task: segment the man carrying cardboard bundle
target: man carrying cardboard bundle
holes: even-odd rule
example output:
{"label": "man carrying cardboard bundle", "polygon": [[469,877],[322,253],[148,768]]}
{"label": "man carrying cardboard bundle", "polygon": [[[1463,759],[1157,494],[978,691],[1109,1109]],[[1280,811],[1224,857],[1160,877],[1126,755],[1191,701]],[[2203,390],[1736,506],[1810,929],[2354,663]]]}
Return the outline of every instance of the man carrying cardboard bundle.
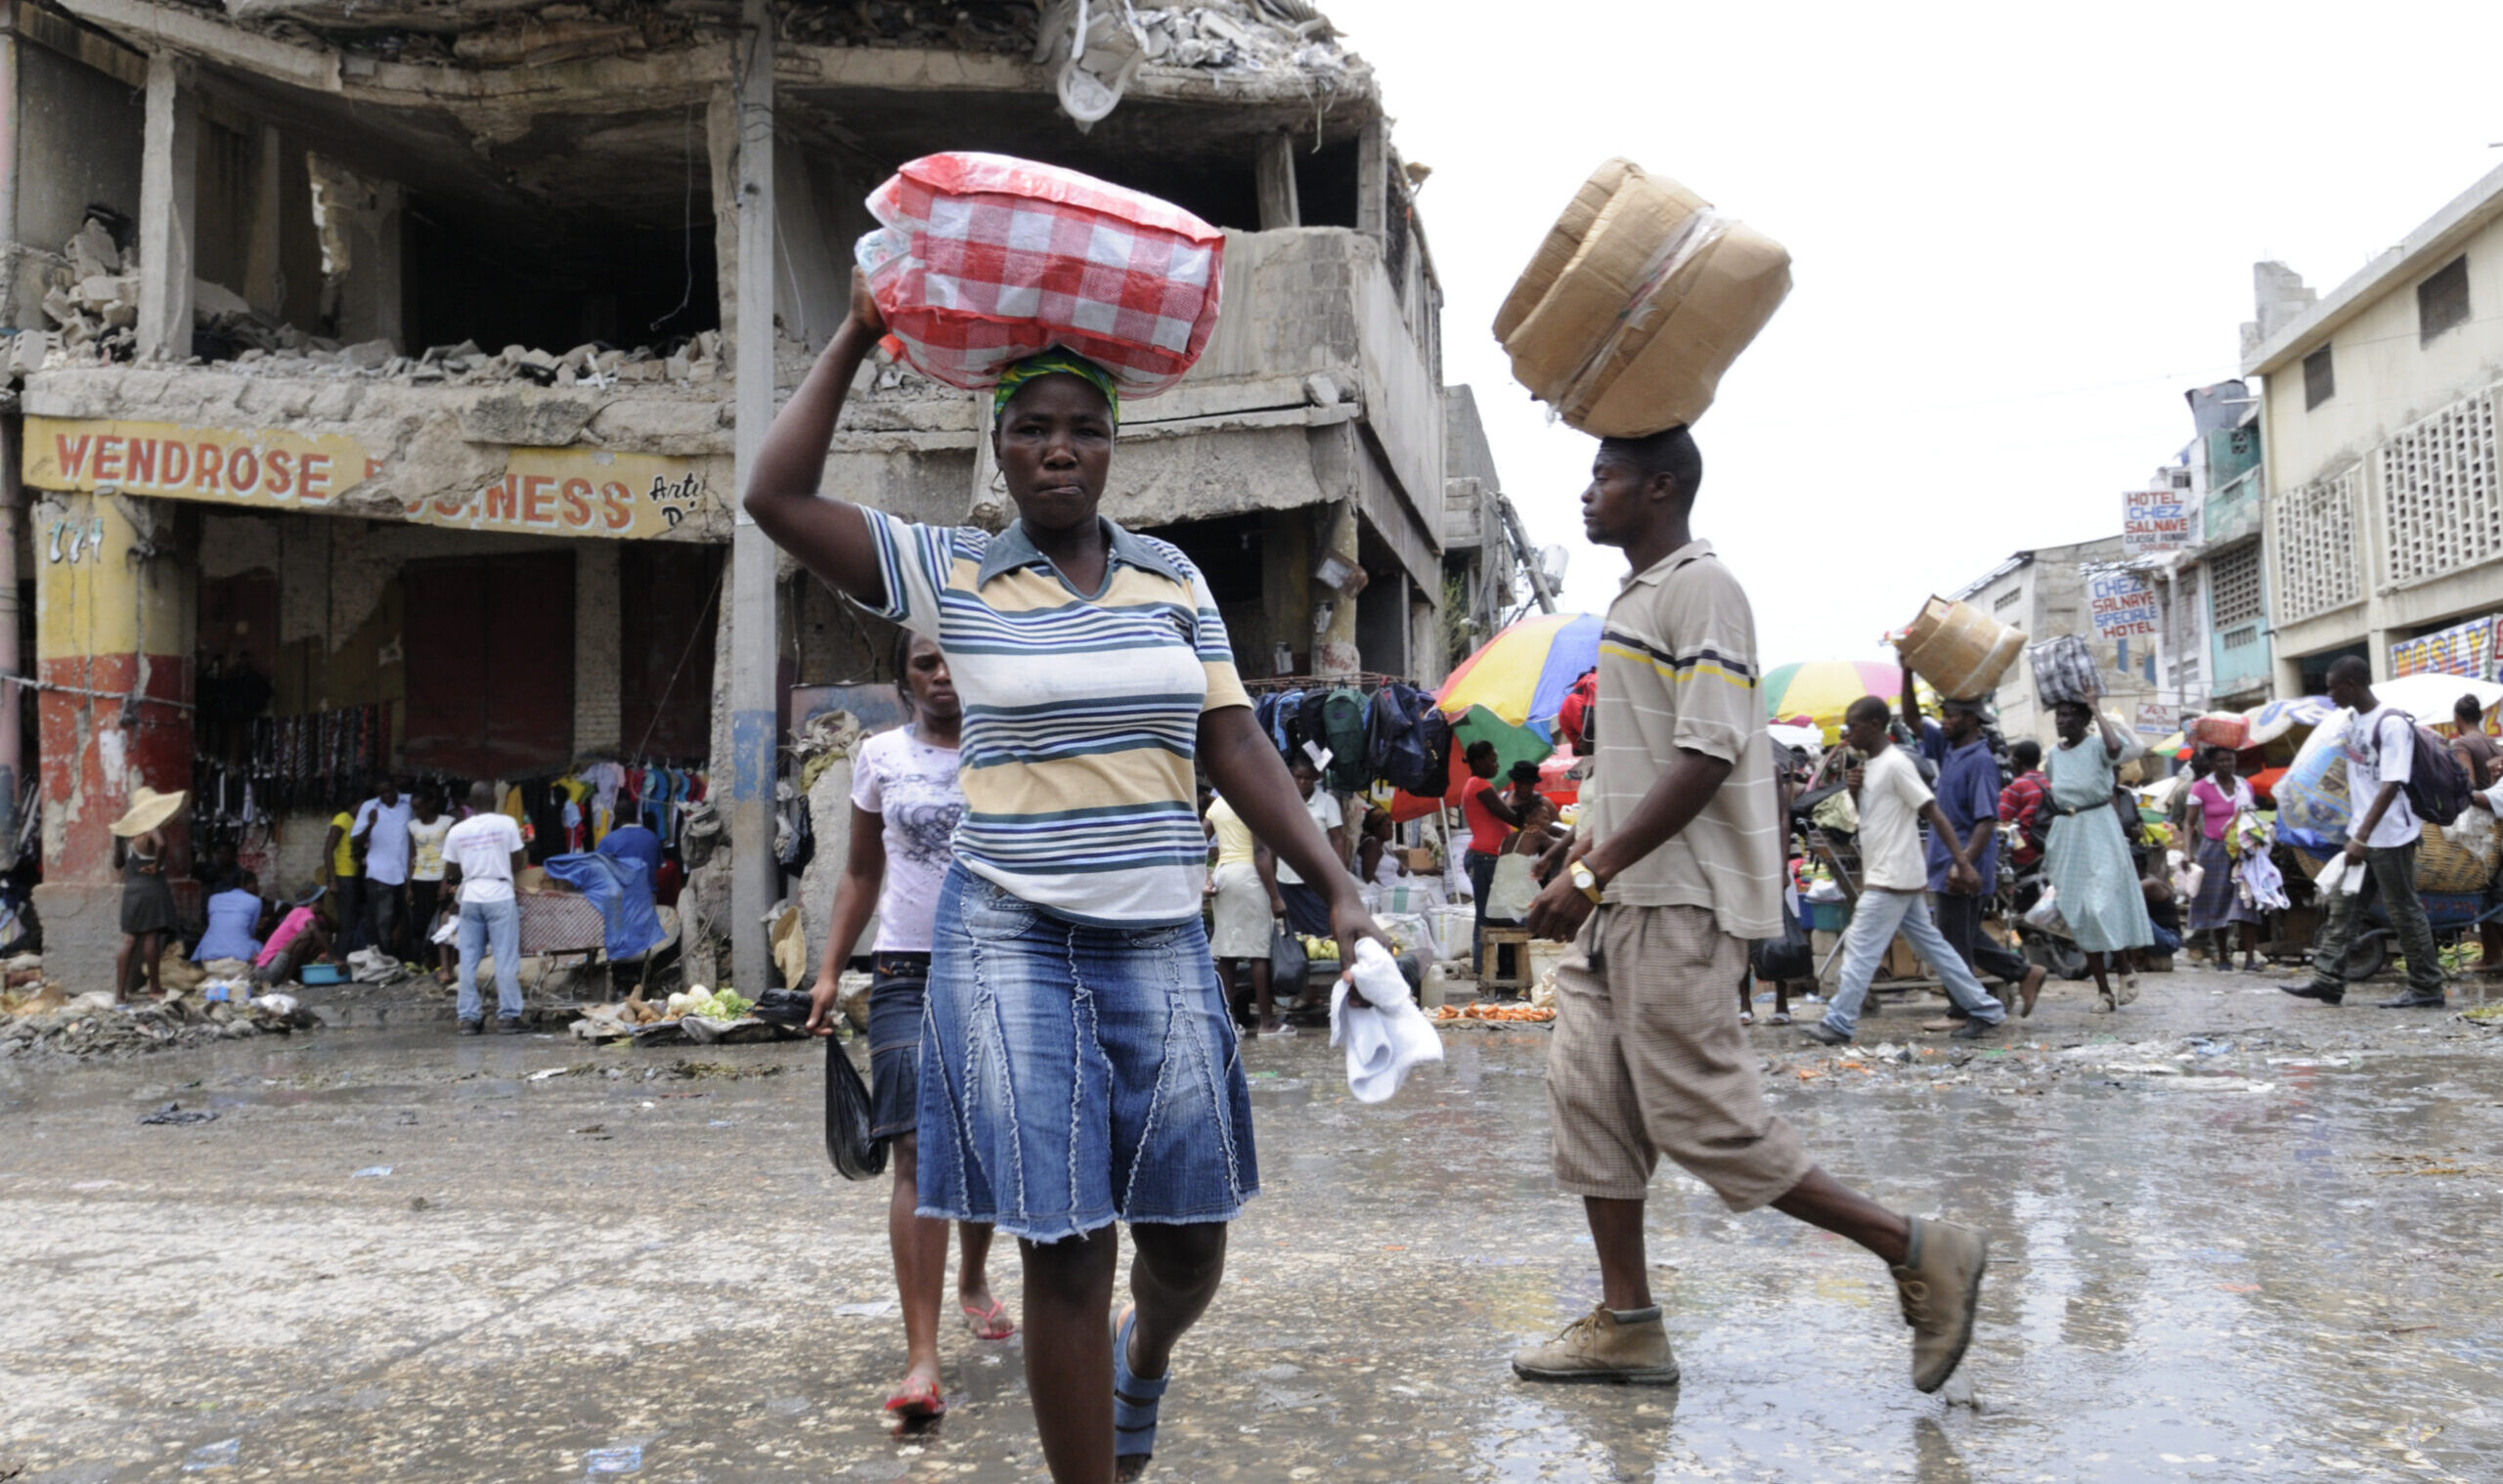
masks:
{"label": "man carrying cardboard bundle", "polygon": [[1779,932],[1783,835],[1767,748],[1751,605],[1735,579],[1689,526],[1702,464],[1691,436],[1683,426],[1646,438],[1603,440],[1582,503],[1588,539],[1626,549],[1633,570],[1607,613],[1600,647],[1596,769],[1584,788],[1583,828],[1527,916],[1532,934],[1574,943],[1557,974],[1558,1019],[1547,1073],[1558,1187],[1582,1198],[1602,1271],[1602,1303],[1551,1340],[1516,1353],[1515,1374],[1532,1380],[1675,1384],[1680,1373],[1648,1283],[1644,1225],[1647,1183],[1662,1154],[1713,1188],[1734,1211],[1766,1205],[1860,1244],[1889,1264],[1913,1339],[1912,1381],[1935,1392],[1957,1367],[1969,1343],[1988,1246],[1980,1231],[1886,1210],[1815,1166],[1792,1127],[1766,1108],[1751,1048],[1727,999],[1746,964],[1747,942]]}

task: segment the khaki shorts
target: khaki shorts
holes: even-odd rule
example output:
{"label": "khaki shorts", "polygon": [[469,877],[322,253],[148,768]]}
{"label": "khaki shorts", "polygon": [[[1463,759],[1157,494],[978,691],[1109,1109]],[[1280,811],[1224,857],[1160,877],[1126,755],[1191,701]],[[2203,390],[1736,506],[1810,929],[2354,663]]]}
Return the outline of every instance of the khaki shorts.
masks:
{"label": "khaki shorts", "polygon": [[1547,1072],[1557,1182],[1568,1195],[1642,1200],[1661,1155],[1705,1183],[1734,1210],[1752,1210],[1786,1195],[1813,1167],[1793,1127],[1765,1107],[1757,1072],[1758,1060],[1737,1020],[1736,989],[1746,966],[1746,943],[1722,932],[1710,910],[1685,906],[1644,907],[1603,906],[1587,922],[1557,975],[1558,1014]]}

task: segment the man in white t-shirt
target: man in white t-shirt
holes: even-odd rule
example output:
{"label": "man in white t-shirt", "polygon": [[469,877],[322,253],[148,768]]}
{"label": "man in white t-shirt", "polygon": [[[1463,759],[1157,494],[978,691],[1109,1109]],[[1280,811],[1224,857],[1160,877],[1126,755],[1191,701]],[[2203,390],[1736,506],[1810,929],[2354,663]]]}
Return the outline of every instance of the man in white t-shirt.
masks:
{"label": "man in white t-shirt", "polygon": [[[2328,696],[2343,709],[2347,728],[2343,744],[2352,818],[2344,854],[2350,868],[2368,869],[2405,958],[2409,985],[2404,993],[2379,1004],[2381,1008],[2441,1008],[2446,1002],[2438,949],[2415,884],[2421,827],[2404,791],[2412,776],[2416,725],[2406,714],[2381,704],[2371,689],[2370,663],[2351,654],[2335,661],[2328,672]],[[2328,893],[2328,912],[2313,946],[2309,982],[2280,986],[2289,994],[2333,1005],[2343,1002],[2347,959],[2366,917],[2361,894]]]}
{"label": "man in white t-shirt", "polygon": [[410,865],[410,824],[414,810],[395,780],[384,778],[373,797],[360,805],[351,833],[351,848],[361,862],[366,886],[363,902],[367,943],[394,957],[406,957],[400,932],[406,913]]}
{"label": "man in white t-shirt", "polygon": [[[1321,785],[1321,768],[1307,756],[1297,755],[1291,764],[1291,773],[1306,805],[1306,809],[1330,846],[1334,860],[1345,860],[1344,814],[1335,795]],[[1295,933],[1317,937],[1333,937],[1328,895],[1308,884],[1281,857],[1276,861],[1275,882],[1286,904],[1289,927]]]}
{"label": "man in white t-shirt", "polygon": [[499,1029],[509,1034],[522,1030],[523,1001],[517,979],[521,928],[513,882],[526,864],[519,827],[509,816],[497,811],[494,784],[479,780],[469,792],[470,817],[453,826],[443,840],[448,881],[457,883],[460,903],[458,1011],[461,1034],[477,1034],[483,1029],[483,1011],[476,982],[481,952],[493,947],[499,1004]]}
{"label": "man in white t-shirt", "polygon": [[1978,891],[1978,877],[1961,841],[1909,756],[1889,740],[1887,702],[1872,696],[1855,701],[1846,713],[1845,740],[1867,759],[1848,774],[1860,813],[1859,847],[1864,880],[1844,939],[1841,984],[1822,1021],[1801,1027],[1803,1035],[1826,1045],[1848,1044],[1877,967],[1899,932],[1947,988],[1951,1001],[1969,1016],[1953,1034],[1959,1039],[1984,1039],[2005,1019],[2005,1010],[1985,988],[1933,921],[1926,895],[1928,873],[1918,822],[1925,816],[1953,856],[1949,890]]}

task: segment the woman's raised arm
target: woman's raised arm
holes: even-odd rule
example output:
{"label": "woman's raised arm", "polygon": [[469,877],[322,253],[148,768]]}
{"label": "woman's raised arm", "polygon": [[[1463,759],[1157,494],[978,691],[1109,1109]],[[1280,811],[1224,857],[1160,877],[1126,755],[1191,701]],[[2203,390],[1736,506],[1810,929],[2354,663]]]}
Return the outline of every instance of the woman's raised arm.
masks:
{"label": "woman's raised arm", "polygon": [[776,545],[789,551],[825,584],[867,605],[883,608],[887,602],[886,585],[865,511],[847,501],[823,499],[816,494],[840,412],[855,376],[885,328],[862,276],[855,269],[851,313],[770,427],[744,491],[742,507]]}

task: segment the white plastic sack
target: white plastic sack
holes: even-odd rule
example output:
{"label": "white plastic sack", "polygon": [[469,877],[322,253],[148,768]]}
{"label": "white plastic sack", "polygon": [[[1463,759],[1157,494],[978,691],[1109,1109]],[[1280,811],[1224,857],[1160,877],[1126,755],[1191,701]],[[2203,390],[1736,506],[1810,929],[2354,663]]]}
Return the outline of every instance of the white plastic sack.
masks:
{"label": "white plastic sack", "polygon": [[1350,1090],[1359,1102],[1378,1103],[1392,1096],[1413,1067],[1444,1059],[1440,1037],[1419,1010],[1397,966],[1379,942],[1369,938],[1358,942],[1355,965],[1334,986],[1331,1014],[1331,1045],[1345,1047]]}
{"label": "white plastic sack", "polygon": [[2068,931],[2057,904],[2055,889],[2045,886],[2036,904],[2022,915],[2027,925],[2042,931],[2063,934]]}

